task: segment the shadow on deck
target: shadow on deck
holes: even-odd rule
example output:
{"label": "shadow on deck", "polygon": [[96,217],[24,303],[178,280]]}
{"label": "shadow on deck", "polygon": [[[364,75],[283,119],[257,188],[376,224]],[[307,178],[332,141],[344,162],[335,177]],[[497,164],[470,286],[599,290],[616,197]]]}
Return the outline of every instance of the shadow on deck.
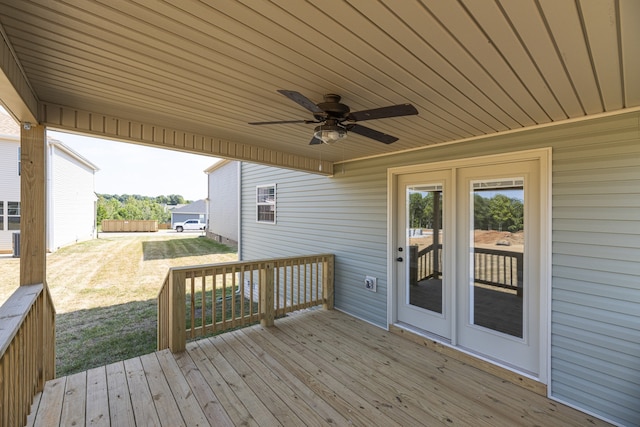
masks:
{"label": "shadow on deck", "polygon": [[407,340],[337,311],[310,310],[279,320],[273,328],[254,326],[189,343],[185,352],[177,354],[165,350],[49,381],[44,391],[35,398],[28,424],[37,426],[106,425],[217,425],[362,425],[371,426],[462,425],[485,426],[508,425],[535,425],[598,426],[606,423]]}

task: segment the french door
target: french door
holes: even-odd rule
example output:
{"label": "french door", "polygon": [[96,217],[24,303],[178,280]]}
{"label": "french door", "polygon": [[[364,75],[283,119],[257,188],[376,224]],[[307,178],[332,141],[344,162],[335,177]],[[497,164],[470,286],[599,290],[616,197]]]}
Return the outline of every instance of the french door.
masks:
{"label": "french door", "polygon": [[540,159],[527,159],[504,162],[497,165],[469,164],[425,171],[398,174],[396,179],[395,262],[396,268],[395,309],[396,321],[426,331],[457,347],[518,370],[539,376],[541,368],[541,293],[541,205],[543,198],[540,176]]}
{"label": "french door", "polygon": [[451,171],[445,170],[403,175],[398,178],[398,236],[404,236],[397,248],[398,278],[398,320],[428,331],[447,339],[451,339],[453,309],[451,280],[448,269],[443,268],[448,258],[452,243],[449,233],[449,218],[443,215],[449,213],[450,207],[449,190],[451,184]]}

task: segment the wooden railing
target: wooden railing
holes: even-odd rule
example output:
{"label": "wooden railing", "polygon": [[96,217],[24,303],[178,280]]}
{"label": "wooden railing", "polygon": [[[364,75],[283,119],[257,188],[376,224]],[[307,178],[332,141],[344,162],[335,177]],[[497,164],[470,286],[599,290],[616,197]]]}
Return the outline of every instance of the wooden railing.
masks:
{"label": "wooden railing", "polygon": [[333,309],[333,288],[334,255],[329,254],[308,256],[171,268],[158,295],[158,350],[169,348],[174,352],[183,351],[187,340],[259,322],[266,326],[272,326],[275,318],[290,312],[322,304],[325,309]]}
{"label": "wooden railing", "polygon": [[[517,295],[522,296],[523,284],[523,253],[519,252],[480,248],[474,248],[474,282],[516,291]],[[440,277],[442,270],[442,245],[430,245],[418,251],[416,246],[410,246],[410,278],[412,284],[423,280]]]}
{"label": "wooden railing", "polygon": [[[415,281],[410,282],[412,283],[416,283],[421,280],[432,278],[436,278],[440,276],[442,271],[442,244],[430,245],[419,251],[417,246],[410,246],[410,255],[412,275],[415,274]],[[412,281],[414,277],[411,277]]]}
{"label": "wooden railing", "polygon": [[35,395],[42,390],[46,381],[55,378],[55,311],[47,287],[40,284],[19,287],[13,294],[0,308],[0,426],[24,426]]}
{"label": "wooden railing", "polygon": [[523,286],[523,253],[519,252],[479,248],[474,248],[474,282],[516,291],[517,295],[522,296]]}

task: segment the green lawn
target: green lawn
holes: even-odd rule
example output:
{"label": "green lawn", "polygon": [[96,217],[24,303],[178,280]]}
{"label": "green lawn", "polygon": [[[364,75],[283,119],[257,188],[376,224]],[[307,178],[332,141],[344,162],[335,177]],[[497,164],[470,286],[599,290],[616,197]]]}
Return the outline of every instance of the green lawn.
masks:
{"label": "green lawn", "polygon": [[[57,313],[56,328],[57,377],[156,351],[156,321],[157,317],[156,296],[170,267],[233,261],[237,259],[237,255],[232,249],[204,237],[200,237],[200,233],[177,233],[170,231],[155,233],[110,234],[101,232],[100,238],[63,248],[47,257],[47,279]],[[0,303],[4,302],[18,286],[19,276],[19,260],[3,256],[0,260],[0,277],[4,278],[0,286]]]}

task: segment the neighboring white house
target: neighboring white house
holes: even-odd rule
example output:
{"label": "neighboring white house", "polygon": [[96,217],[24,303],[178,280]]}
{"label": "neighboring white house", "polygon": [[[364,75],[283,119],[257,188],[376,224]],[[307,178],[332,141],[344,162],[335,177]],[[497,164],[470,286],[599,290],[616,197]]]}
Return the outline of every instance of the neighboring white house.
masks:
{"label": "neighboring white house", "polygon": [[191,219],[196,219],[202,222],[206,223],[206,201],[202,199],[189,204],[178,207],[171,210],[171,228],[175,228],[175,223],[182,222]]}
{"label": "neighboring white house", "polygon": [[[94,238],[96,234],[95,219],[97,197],[94,191],[94,176],[98,168],[92,163],[59,141],[49,137],[46,156],[47,166],[47,250],[52,252],[66,245]],[[20,231],[20,130],[18,124],[6,113],[0,113],[0,253],[12,253],[14,249],[13,244],[13,234]]]}
{"label": "neighboring white house", "polygon": [[221,243],[237,248],[239,239],[239,223],[240,177],[241,163],[236,161],[223,160],[214,164],[204,171],[207,175],[208,185],[208,206],[207,211],[208,217],[207,236]]}

